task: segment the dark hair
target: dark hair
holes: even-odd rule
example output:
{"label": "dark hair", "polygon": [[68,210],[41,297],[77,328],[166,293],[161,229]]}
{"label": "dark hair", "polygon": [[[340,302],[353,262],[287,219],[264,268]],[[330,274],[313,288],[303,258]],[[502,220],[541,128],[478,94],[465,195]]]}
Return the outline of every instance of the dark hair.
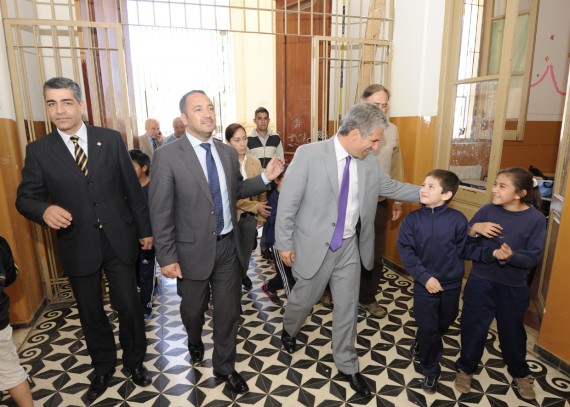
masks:
{"label": "dark hair", "polygon": [[245,129],[241,124],[237,123],[233,123],[228,126],[227,127],[225,131],[225,140],[229,142],[237,130],[241,128],[242,129],[243,129],[245,133]]}
{"label": "dark hair", "polygon": [[128,151],[132,161],[137,163],[141,168],[141,169],[146,165],[147,169],[145,172],[145,176],[149,176],[150,172],[150,167],[151,161],[149,156],[140,150],[137,149],[133,149]]}
{"label": "dark hair", "polygon": [[442,188],[442,193],[452,192],[452,194],[449,200],[445,201],[445,204],[449,204],[458,190],[460,184],[460,180],[458,176],[454,172],[442,169],[434,169],[425,176],[434,178],[438,180]]}
{"label": "dark hair", "polygon": [[74,81],[70,79],[62,77],[55,77],[46,81],[43,86],[43,90],[44,98],[47,91],[51,89],[70,89],[72,90],[77,101],[80,102],[82,99],[82,94],[81,89],[78,84]]}
{"label": "dark hair", "polygon": [[254,117],[256,117],[258,113],[266,113],[269,117],[269,113],[267,109],[263,107],[259,107],[255,110],[254,115]]}
{"label": "dark hair", "polygon": [[338,131],[339,135],[348,135],[353,129],[358,129],[363,137],[364,138],[373,133],[373,131],[377,128],[384,130],[388,127],[388,121],[384,113],[374,105],[365,103],[361,103],[352,107],[344,116],[342,120],[342,123]]}
{"label": "dark hair", "polygon": [[378,84],[372,84],[365,88],[360,97],[361,101],[363,102],[369,97],[378,92],[385,92],[387,95],[389,100],[390,98],[390,94],[389,90],[382,85]]}
{"label": "dark hair", "polygon": [[[538,185],[532,174],[526,169],[518,167],[508,167],[500,170],[497,175],[503,174],[507,176],[512,180],[516,192],[520,197],[520,201],[531,206],[540,209],[542,201]],[[526,195],[522,196],[521,195],[522,190],[526,191]]]}
{"label": "dark hair", "polygon": [[182,113],[186,113],[186,101],[188,96],[195,93],[199,93],[207,96],[205,92],[202,90],[191,90],[182,96],[179,103],[180,112]]}
{"label": "dark hair", "polygon": [[276,181],[282,181],[288,166],[289,165],[285,164],[282,172],[272,181],[272,185],[273,189],[277,189],[277,185]]}

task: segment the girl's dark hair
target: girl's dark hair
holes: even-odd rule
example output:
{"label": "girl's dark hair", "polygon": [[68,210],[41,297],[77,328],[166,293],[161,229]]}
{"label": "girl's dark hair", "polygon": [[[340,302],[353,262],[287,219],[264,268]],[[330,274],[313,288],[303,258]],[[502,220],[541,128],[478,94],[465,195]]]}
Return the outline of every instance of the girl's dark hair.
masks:
{"label": "girl's dark hair", "polygon": [[225,140],[229,142],[235,133],[238,129],[243,129],[245,133],[245,129],[241,124],[237,123],[233,123],[228,126],[227,127],[225,131]]}
{"label": "girl's dark hair", "polygon": [[140,150],[136,149],[129,150],[129,152],[132,161],[135,162],[142,168],[146,165],[147,169],[145,172],[145,176],[149,176],[150,172],[150,166],[151,162],[149,156]]}
{"label": "girl's dark hair", "polygon": [[507,175],[512,181],[515,188],[515,192],[520,195],[523,190],[527,192],[525,196],[520,197],[521,202],[535,207],[535,208],[540,209],[542,201],[539,189],[538,184],[534,185],[536,181],[531,173],[526,169],[518,167],[508,167],[510,168],[501,169],[497,175],[502,174]]}

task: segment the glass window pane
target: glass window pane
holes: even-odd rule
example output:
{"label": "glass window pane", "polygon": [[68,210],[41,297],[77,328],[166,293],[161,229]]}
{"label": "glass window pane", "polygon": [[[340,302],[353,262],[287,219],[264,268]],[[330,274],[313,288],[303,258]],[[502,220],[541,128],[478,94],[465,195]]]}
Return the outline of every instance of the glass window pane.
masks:
{"label": "glass window pane", "polygon": [[466,2],[464,5],[462,27],[461,42],[460,57],[458,75],[459,80],[476,77],[479,72],[479,64],[481,48],[482,28],[484,17],[484,6],[482,1],[480,5],[476,2]]}
{"label": "glass window pane", "polygon": [[497,87],[498,81],[487,81],[470,84],[457,85],[455,113],[453,129],[453,138],[451,147],[450,170],[455,172],[462,181],[462,185],[479,189],[484,189],[488,171],[494,120]]}
{"label": "glass window pane", "polygon": [[512,72],[524,72],[526,60],[527,41],[528,35],[530,16],[529,14],[518,15],[517,21],[513,51]]}
{"label": "glass window pane", "polygon": [[506,0],[495,0],[494,2],[493,13],[493,17],[501,17],[505,15],[506,11]]}
{"label": "glass window pane", "polygon": [[503,42],[504,28],[505,19],[498,19],[491,22],[491,39],[489,52],[488,75],[499,74],[500,65],[501,51]]}

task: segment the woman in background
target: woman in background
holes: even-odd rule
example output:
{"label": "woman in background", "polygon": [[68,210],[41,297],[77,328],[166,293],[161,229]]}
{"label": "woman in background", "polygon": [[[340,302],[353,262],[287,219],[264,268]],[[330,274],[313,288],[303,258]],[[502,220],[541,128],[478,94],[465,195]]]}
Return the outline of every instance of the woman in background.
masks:
{"label": "woman in background", "polygon": [[[257,228],[263,226],[270,213],[271,208],[266,205],[267,197],[265,193],[248,198],[237,200],[236,205],[238,210],[237,217],[240,227],[242,250],[246,261],[242,273],[242,284],[247,289],[252,289],[252,281],[247,275],[251,254],[257,241]],[[225,131],[226,142],[236,149],[240,165],[240,172],[244,179],[250,178],[261,174],[262,170],[261,164],[259,160],[251,155],[247,154],[247,134],[244,127],[238,123],[233,123],[228,126]],[[255,218],[255,222],[247,218],[249,217]]]}

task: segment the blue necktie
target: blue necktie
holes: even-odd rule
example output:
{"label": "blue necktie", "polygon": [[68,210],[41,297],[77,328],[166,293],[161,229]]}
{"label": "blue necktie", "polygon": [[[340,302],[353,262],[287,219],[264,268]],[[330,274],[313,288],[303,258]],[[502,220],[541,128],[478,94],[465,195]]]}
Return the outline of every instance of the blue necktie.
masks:
{"label": "blue necktie", "polygon": [[206,150],[206,164],[208,176],[208,182],[215,209],[216,217],[216,231],[217,235],[220,235],[224,227],[223,206],[219,179],[216,165],[211,150],[211,145],[208,143],[201,143],[200,146]]}
{"label": "blue necktie", "polygon": [[339,249],[342,245],[346,216],[350,178],[349,167],[350,167],[351,155],[347,156],[340,188],[338,210],[337,220],[333,235],[330,244],[330,250],[334,252]]}
{"label": "blue necktie", "polygon": [[153,151],[157,149],[158,145],[157,147],[157,143],[156,139],[152,138],[152,145]]}

